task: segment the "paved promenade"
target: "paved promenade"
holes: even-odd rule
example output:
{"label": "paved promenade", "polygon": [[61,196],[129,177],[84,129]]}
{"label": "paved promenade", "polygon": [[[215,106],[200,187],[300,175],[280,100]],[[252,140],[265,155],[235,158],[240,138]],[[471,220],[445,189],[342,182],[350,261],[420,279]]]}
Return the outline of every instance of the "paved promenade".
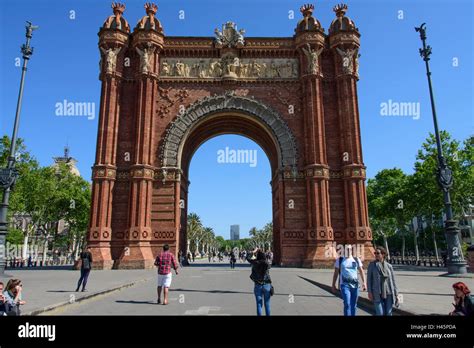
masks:
{"label": "paved promenade", "polygon": [[[24,286],[24,298],[27,302],[22,311],[24,315],[165,315],[255,315],[255,306],[249,264],[238,263],[236,269],[231,270],[227,263],[209,263],[205,261],[198,261],[191,266],[183,268],[178,276],[173,275],[173,282],[168,306],[156,305],[156,270],[130,270],[92,271],[89,279],[88,292],[74,292],[80,272],[67,269],[45,270],[10,270],[9,274],[16,278],[22,279]],[[272,268],[271,273],[276,293],[272,300],[272,315],[342,315],[342,300],[329,291],[332,278],[332,271],[320,269]],[[460,280],[474,288],[474,278],[463,279],[442,277],[443,271],[422,268],[415,270],[403,267],[395,266],[398,286],[403,296],[403,302],[397,314],[402,315],[416,314],[429,315],[444,315],[451,310],[452,295],[451,284]],[[373,312],[366,292],[362,292],[360,297],[358,315],[372,315]],[[5,284],[7,279],[1,279]]]}

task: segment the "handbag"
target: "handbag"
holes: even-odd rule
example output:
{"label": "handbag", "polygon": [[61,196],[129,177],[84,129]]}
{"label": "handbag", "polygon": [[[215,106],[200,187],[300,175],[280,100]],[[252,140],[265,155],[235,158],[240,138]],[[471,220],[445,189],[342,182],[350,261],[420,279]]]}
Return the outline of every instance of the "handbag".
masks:
{"label": "handbag", "polygon": [[9,316],[20,316],[21,314],[20,307],[18,304],[14,304],[6,303],[6,315]]}
{"label": "handbag", "polygon": [[273,296],[274,294],[274,289],[273,285],[271,285],[270,292],[270,296]]}

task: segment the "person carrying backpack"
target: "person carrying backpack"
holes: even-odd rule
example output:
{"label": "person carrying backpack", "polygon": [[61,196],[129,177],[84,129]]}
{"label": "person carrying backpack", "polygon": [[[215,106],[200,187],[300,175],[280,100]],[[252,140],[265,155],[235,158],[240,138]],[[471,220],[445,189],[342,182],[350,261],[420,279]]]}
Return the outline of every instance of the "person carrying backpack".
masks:
{"label": "person carrying backpack", "polygon": [[359,293],[359,286],[358,271],[362,281],[362,290],[366,291],[366,281],[361,260],[357,257],[352,257],[352,246],[350,244],[345,248],[347,257],[339,257],[335,263],[335,268],[333,276],[332,289],[333,293],[336,293],[336,282],[339,277],[340,290],[344,305],[344,316],[355,316],[356,314],[357,301]]}
{"label": "person carrying backpack", "polygon": [[77,285],[76,292],[78,292],[80,288],[80,287],[82,283],[82,292],[86,292],[86,287],[89,275],[92,268],[92,264],[93,260],[92,259],[91,248],[87,246],[86,251],[84,251],[80,254],[81,262],[81,275]]}

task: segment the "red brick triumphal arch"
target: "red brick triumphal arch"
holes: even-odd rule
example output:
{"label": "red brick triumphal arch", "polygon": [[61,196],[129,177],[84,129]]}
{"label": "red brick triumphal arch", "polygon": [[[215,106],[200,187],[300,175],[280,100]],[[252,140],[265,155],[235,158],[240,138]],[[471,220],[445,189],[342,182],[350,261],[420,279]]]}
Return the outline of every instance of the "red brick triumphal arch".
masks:
{"label": "red brick triumphal arch", "polygon": [[327,252],[334,242],[363,245],[366,258],[370,256],[372,235],[368,222],[364,164],[362,158],[357,94],[359,33],[353,21],[346,16],[347,6],[338,4],[334,9],[336,15],[327,34],[313,14],[314,7],[308,4],[301,7],[302,16],[292,37],[246,37],[234,22],[227,22],[210,37],[174,37],[165,35],[154,4],[145,4],[146,15],[140,19],[132,32],[123,14],[126,6],[113,3],[113,15],[107,18],[99,33],[102,84],[96,159],[93,169],[93,196],[88,241],[98,268],[151,268],[155,257],[164,244],[169,244],[174,252],[186,249],[186,224],[189,163],[194,152],[206,140],[220,134],[239,134],[252,139],[265,150],[271,165],[275,259],[282,266],[318,267],[332,264],[333,259]]}

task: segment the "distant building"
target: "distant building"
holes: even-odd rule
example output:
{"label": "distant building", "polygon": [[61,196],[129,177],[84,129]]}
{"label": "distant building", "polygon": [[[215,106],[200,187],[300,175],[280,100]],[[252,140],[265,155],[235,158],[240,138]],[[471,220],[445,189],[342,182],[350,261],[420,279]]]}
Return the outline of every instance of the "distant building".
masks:
{"label": "distant building", "polygon": [[462,241],[465,242],[470,245],[474,245],[474,205],[469,205],[469,209],[468,210],[464,212],[463,217],[460,219],[459,224],[460,232],[461,230]]}
{"label": "distant building", "polygon": [[240,238],[240,226],[238,225],[231,225],[230,228],[230,239],[233,240],[239,240]]}
{"label": "distant building", "polygon": [[80,176],[80,173],[76,166],[77,160],[70,156],[69,153],[69,148],[67,145],[64,149],[64,156],[60,157],[53,157],[54,162],[56,162],[52,165],[53,169],[58,167],[60,163],[63,163],[69,166],[71,173],[75,175]]}
{"label": "distant building", "polygon": [[[76,165],[77,161],[77,160],[69,155],[70,150],[68,146],[65,146],[64,151],[64,156],[54,157],[53,156],[54,164],[51,166],[57,170],[60,164],[65,164],[68,166],[71,173],[77,176],[80,176],[80,173]],[[65,220],[61,220],[57,222],[57,232],[60,234],[67,233],[68,229]]]}

